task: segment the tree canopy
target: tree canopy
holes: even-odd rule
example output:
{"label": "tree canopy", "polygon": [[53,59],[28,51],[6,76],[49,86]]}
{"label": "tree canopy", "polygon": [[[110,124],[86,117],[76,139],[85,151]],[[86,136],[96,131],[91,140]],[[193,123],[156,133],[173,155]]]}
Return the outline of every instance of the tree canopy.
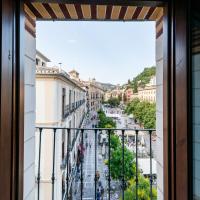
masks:
{"label": "tree canopy", "polygon": [[[139,175],[138,182],[138,200],[150,200],[150,184],[149,179],[148,179],[141,175]],[[128,184],[129,184],[128,188],[125,191],[124,195],[126,200],[131,200],[136,199],[136,183],[134,179],[131,179]],[[152,188],[152,200],[156,200],[157,198],[157,193],[156,188]]]}
{"label": "tree canopy", "polygon": [[[123,149],[121,145],[114,149],[111,149],[111,153],[110,164],[111,177],[116,180],[120,180],[122,179],[122,175],[123,169],[122,170],[123,164],[122,153]],[[124,150],[124,178],[125,180],[129,180],[130,178],[135,176],[135,166],[134,156],[132,152],[125,147]]]}
{"label": "tree canopy", "polygon": [[[116,123],[111,119],[113,118],[107,117],[106,117],[105,113],[101,110],[99,110],[98,113],[99,122],[98,126],[101,128],[115,128],[116,127]],[[110,126],[110,127],[107,126],[111,125]]]}
{"label": "tree canopy", "polygon": [[[115,135],[113,131],[111,133],[110,140],[110,144],[111,156],[110,161],[111,173],[111,177],[116,180],[120,180],[122,177],[122,165],[123,167],[122,160],[122,146],[121,141],[118,135]],[[129,180],[132,176],[133,178],[135,170],[134,154],[129,150],[125,147],[124,148],[124,152],[125,176],[124,176],[126,180]],[[113,120],[112,118],[106,117],[105,113],[101,110],[99,112],[98,110],[99,122],[99,127],[102,128],[116,128],[116,124]],[[108,162],[105,162],[108,164],[109,160]]]}
{"label": "tree canopy", "polygon": [[146,101],[140,101],[139,99],[135,98],[134,100],[127,104],[127,106],[125,112],[128,114],[133,114],[136,120],[137,119],[144,127],[144,128],[151,129],[151,128],[155,128],[156,118],[156,105],[155,103],[151,103]]}
{"label": "tree canopy", "polygon": [[[125,191],[124,195],[126,200],[131,200],[136,199],[136,183],[134,178],[136,175],[136,169],[135,154],[132,152],[125,146],[124,149],[124,177],[126,185]],[[109,160],[104,161],[107,166],[110,162],[110,172],[112,179],[117,180],[122,180],[123,164],[123,160],[122,156],[123,150],[121,141],[119,137],[119,136],[114,134],[114,131],[111,132],[110,141],[110,148],[111,154],[110,161]],[[139,171],[138,174],[138,200],[150,200],[150,186],[149,179],[145,178]],[[116,127],[116,123],[110,118],[106,117],[105,113],[101,110],[99,112],[98,110],[99,122],[99,127],[102,128],[114,128]],[[130,104],[131,105],[127,108],[127,112],[130,112],[137,111],[136,107]],[[153,200],[157,200],[157,192],[155,188],[152,189],[152,194]],[[136,100],[134,100],[134,105],[137,104],[139,105],[140,101]]]}
{"label": "tree canopy", "polygon": [[120,102],[120,97],[118,98],[112,98],[108,99],[108,101],[104,103],[108,103],[110,106],[115,107],[119,106]]}

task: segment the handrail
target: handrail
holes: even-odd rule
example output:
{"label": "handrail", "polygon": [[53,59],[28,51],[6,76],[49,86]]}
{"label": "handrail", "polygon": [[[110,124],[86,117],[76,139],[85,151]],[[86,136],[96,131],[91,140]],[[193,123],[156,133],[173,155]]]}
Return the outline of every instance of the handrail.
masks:
{"label": "handrail", "polygon": [[[98,175],[96,174],[97,170],[97,157],[98,153],[97,138],[98,134],[102,131],[107,131],[107,139],[106,143],[108,147],[108,177],[106,177],[108,183],[108,187],[107,192],[109,200],[111,199],[111,181],[112,183],[111,174],[111,166],[110,161],[112,157],[111,136],[113,133],[113,131],[121,131],[121,139],[122,155],[121,153],[122,159],[122,163],[121,186],[122,191],[121,192],[121,196],[122,200],[126,199],[125,198],[125,190],[127,184],[125,174],[126,173],[125,168],[125,157],[126,153],[125,150],[126,146],[125,141],[126,131],[135,131],[135,137],[136,135],[135,144],[135,156],[134,160],[136,164],[136,172],[134,176],[136,186],[135,187],[136,196],[136,200],[140,197],[138,196],[140,171],[139,167],[139,162],[138,158],[140,158],[138,142],[140,132],[146,132],[149,139],[149,163],[150,167],[149,178],[149,185],[150,185],[149,189],[150,193],[149,194],[150,200],[153,200],[153,174],[152,161],[153,157],[152,142],[152,133],[156,130],[154,129],[128,128],[87,128],[81,127],[85,118],[83,117],[80,123],[80,127],[76,128],[61,127],[53,126],[36,126],[36,129],[39,129],[40,137],[39,144],[38,163],[40,163],[41,153],[41,135],[43,130],[53,130],[53,155],[52,164],[53,168],[52,177],[52,200],[56,199],[54,198],[55,177],[55,154],[56,134],[59,134],[58,130],[67,130],[67,133],[70,133],[70,131],[75,130],[79,132],[74,139],[73,145],[71,151],[74,151],[74,147],[77,141],[79,141],[80,154],[79,161],[79,165],[75,159],[75,165],[77,164],[77,169],[79,169],[80,177],[79,181],[80,185],[80,200],[84,199],[84,191],[83,184],[84,180],[83,171],[83,161],[81,155],[84,154],[84,146],[85,144],[83,134],[86,131],[92,131],[95,135],[95,143],[94,147],[95,155],[95,168],[94,187],[95,185],[94,194],[96,200],[97,193]],[[65,184],[67,189],[65,189],[64,196],[63,200],[68,200],[70,195],[69,192],[72,186],[75,177],[72,176],[72,174],[77,173],[75,169],[69,172],[69,153],[66,159],[66,169],[62,169],[67,171],[66,180]],[[37,179],[38,189],[38,200],[40,199],[40,184],[41,180],[40,165],[38,167],[38,175]],[[69,148],[69,144],[67,142],[67,149]],[[62,133],[62,131],[59,132]]]}
{"label": "handrail", "polygon": [[130,128],[69,128],[65,127],[49,126],[37,126],[34,128],[41,129],[39,128],[44,129],[56,129],[61,130],[59,129],[63,130],[62,129],[68,130],[66,129],[76,130],[80,130],[78,131],[85,130],[106,130],[123,131],[121,130],[128,131],[146,131],[146,132],[150,131],[154,132],[152,131],[156,131],[156,129],[146,129]]}

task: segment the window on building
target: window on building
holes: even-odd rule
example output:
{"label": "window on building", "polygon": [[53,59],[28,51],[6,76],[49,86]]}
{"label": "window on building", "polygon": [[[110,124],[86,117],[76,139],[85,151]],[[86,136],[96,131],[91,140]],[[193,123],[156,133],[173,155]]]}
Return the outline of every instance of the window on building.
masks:
{"label": "window on building", "polygon": [[37,58],[36,59],[36,65],[39,65],[40,60]]}
{"label": "window on building", "polygon": [[42,62],[42,66],[45,66],[45,62]]}
{"label": "window on building", "polygon": [[64,87],[62,90],[62,118],[66,117],[65,116],[65,111],[66,97],[66,90]]}

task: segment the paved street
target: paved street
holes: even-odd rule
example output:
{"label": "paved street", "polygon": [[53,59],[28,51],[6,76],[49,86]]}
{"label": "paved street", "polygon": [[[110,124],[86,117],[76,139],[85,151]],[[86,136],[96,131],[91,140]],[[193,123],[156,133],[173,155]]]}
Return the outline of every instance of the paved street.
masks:
{"label": "paved street", "polygon": [[[85,150],[84,154],[83,173],[83,199],[87,200],[94,199],[95,199],[95,183],[94,179],[95,175],[95,135],[94,131],[88,131],[84,133],[84,142]],[[97,171],[99,171],[100,177],[99,181],[100,180],[105,191],[104,194],[104,199],[106,199],[106,188],[107,180],[106,182],[105,172],[106,166],[104,165],[104,161],[101,154],[101,147],[98,146],[98,140],[97,142]],[[75,199],[80,199],[80,178],[79,181],[75,184],[75,188],[73,188],[73,194],[76,190],[77,191],[75,195],[74,194]],[[86,128],[91,128],[93,123],[94,125],[95,123],[94,119],[93,121],[88,124],[87,124]],[[85,144],[88,143],[88,146]],[[91,144],[91,148],[90,146],[89,144]],[[87,139],[86,137],[87,134]]]}

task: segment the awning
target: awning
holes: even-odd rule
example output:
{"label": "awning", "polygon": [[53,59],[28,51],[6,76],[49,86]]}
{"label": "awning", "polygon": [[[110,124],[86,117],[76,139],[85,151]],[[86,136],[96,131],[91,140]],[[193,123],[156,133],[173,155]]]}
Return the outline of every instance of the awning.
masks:
{"label": "awning", "polygon": [[24,8],[26,17],[26,29],[35,37],[35,20],[64,20],[62,21],[70,20],[85,20],[108,21],[146,21],[148,20],[152,21],[156,21],[156,39],[162,34],[163,30],[163,7],[147,6],[131,6],[127,5],[123,6],[119,5],[111,5],[113,4],[106,5],[90,4],[72,3],[68,4],[64,3],[48,3],[48,1],[44,1],[47,3],[39,2],[28,2],[24,4]]}
{"label": "awning", "polygon": [[37,18],[37,20],[122,20],[126,21],[133,20],[151,20],[155,21],[163,15],[163,11],[162,7],[151,7],[143,6],[145,7],[129,6],[109,5],[79,4],[75,4],[53,3],[48,3],[35,2],[31,3],[25,3],[25,11],[29,16]]}

